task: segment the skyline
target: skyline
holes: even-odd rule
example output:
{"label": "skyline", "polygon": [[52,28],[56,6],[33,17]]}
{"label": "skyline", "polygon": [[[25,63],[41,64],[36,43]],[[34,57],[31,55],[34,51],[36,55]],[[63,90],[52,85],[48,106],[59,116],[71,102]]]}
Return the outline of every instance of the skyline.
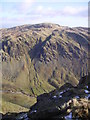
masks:
{"label": "skyline", "polygon": [[41,0],[23,0],[23,2],[20,1],[22,0],[14,0],[14,2],[11,1],[13,0],[1,0],[0,9],[0,28],[8,28],[21,25],[28,24],[46,23],[55,23],[63,26],[78,27],[76,26],[88,27],[88,1],[86,0],[78,0],[78,2],[73,2],[73,0],[67,0],[67,2],[60,0],[56,0],[56,3],[55,0],[51,1],[53,2],[49,1],[49,2],[46,0],[46,3],[45,1],[41,2]]}

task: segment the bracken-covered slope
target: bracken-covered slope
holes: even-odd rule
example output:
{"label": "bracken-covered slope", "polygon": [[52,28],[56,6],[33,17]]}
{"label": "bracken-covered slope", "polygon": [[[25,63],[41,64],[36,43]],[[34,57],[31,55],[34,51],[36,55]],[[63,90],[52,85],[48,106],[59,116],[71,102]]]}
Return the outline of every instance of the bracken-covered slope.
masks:
{"label": "bracken-covered slope", "polygon": [[[2,50],[1,48],[2,56],[2,73],[3,101],[3,112],[15,111],[16,113],[17,109],[14,107],[17,103],[18,107],[18,111],[22,111],[24,107],[27,111],[27,107],[28,108],[36,102],[36,97],[41,94],[45,93],[60,87],[61,86],[66,83],[70,83],[74,86],[78,84],[78,79],[82,76],[87,74],[88,62],[88,29],[83,27],[71,28],[49,23],[44,23],[40,24],[30,25],[25,25],[7,29],[0,29],[0,31],[2,34],[0,46],[2,42]],[[9,107],[5,108],[5,105],[8,101],[8,106],[12,106],[12,109],[9,109]]]}

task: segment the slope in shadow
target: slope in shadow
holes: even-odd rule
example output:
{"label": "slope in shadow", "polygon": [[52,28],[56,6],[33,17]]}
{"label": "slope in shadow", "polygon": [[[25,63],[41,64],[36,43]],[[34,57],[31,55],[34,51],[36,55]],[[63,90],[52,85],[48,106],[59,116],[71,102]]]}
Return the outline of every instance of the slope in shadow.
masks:
{"label": "slope in shadow", "polygon": [[34,58],[40,58],[40,54],[43,54],[43,47],[46,43],[48,41],[51,39],[51,35],[49,36],[42,42],[41,36],[39,39],[39,41],[36,45],[35,43],[35,46],[28,52],[29,54],[32,61]]}

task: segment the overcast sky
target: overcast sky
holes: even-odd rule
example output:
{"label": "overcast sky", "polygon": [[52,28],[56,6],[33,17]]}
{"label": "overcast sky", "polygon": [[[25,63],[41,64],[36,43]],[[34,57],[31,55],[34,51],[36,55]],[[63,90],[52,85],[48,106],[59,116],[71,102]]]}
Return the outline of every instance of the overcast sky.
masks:
{"label": "overcast sky", "polygon": [[46,22],[59,24],[64,26],[68,26],[72,27],[77,26],[82,26],[87,27],[88,25],[88,0],[0,0],[0,28],[12,27],[25,24],[33,24]]}

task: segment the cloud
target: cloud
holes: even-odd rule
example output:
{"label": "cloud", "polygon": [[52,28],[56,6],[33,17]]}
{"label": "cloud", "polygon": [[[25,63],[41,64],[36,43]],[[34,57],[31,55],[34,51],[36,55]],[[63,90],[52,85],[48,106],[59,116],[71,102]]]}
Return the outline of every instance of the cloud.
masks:
{"label": "cloud", "polygon": [[38,6],[37,9],[37,11],[41,12],[43,10],[43,6]]}
{"label": "cloud", "polygon": [[32,15],[36,16],[34,15],[39,16],[37,15],[44,17],[48,17],[52,18],[51,17],[63,16],[67,17],[70,16],[74,17],[72,16],[81,17],[88,17],[88,7],[84,7],[80,6],[82,7],[78,6],[80,7],[66,6],[61,9],[62,8],[58,9],[55,9],[49,6],[47,7],[42,6],[38,6],[36,9],[35,11],[35,9],[28,13],[27,15],[33,16]]}
{"label": "cloud", "polygon": [[[70,0],[43,0],[43,2],[50,2],[48,3],[52,2],[56,2],[54,3],[59,2],[88,2],[90,0],[74,0],[76,1]],[[13,1],[11,0],[1,0],[1,2],[11,2]],[[14,0],[13,2],[22,2],[22,0]],[[34,0],[37,2],[42,2],[42,0]]]}
{"label": "cloud", "polygon": [[40,5],[35,8],[37,9],[34,9],[28,12],[27,15],[34,16],[49,16],[47,15],[51,16],[52,13],[53,15],[56,11],[53,10],[52,7],[47,7]]}
{"label": "cloud", "polygon": [[[30,24],[34,23],[43,22],[53,22],[53,21],[57,23],[57,21],[62,21],[66,23],[67,19],[69,19],[68,21],[74,21],[70,19],[73,18],[78,20],[79,18],[81,21],[82,17],[86,23],[86,20],[88,16],[88,6],[80,4],[77,6],[73,4],[60,4],[60,6],[59,8],[59,4],[53,4],[52,2],[52,4],[37,3],[36,0],[23,0],[22,2],[18,3],[12,3],[11,5],[11,3],[6,6],[4,10],[3,8],[3,14],[1,9],[0,12],[1,10],[0,14],[1,12],[1,17],[6,17],[4,18],[3,19],[2,24],[5,26],[9,25],[7,26],[26,24],[30,23]],[[78,22],[77,24],[79,24]],[[69,22],[68,23],[69,25]],[[74,22],[73,23],[74,25]]]}
{"label": "cloud", "polygon": [[34,0],[24,0],[21,4],[20,9],[21,7],[21,12],[25,13],[29,10],[30,10],[31,5],[34,3]]}
{"label": "cloud", "polygon": [[[80,8],[76,7],[68,6],[64,8],[61,12],[65,15],[69,15],[73,16],[74,15],[78,15],[82,16],[85,15],[86,12],[87,15],[88,11],[88,7],[78,7]],[[83,12],[84,14],[82,14]]]}

